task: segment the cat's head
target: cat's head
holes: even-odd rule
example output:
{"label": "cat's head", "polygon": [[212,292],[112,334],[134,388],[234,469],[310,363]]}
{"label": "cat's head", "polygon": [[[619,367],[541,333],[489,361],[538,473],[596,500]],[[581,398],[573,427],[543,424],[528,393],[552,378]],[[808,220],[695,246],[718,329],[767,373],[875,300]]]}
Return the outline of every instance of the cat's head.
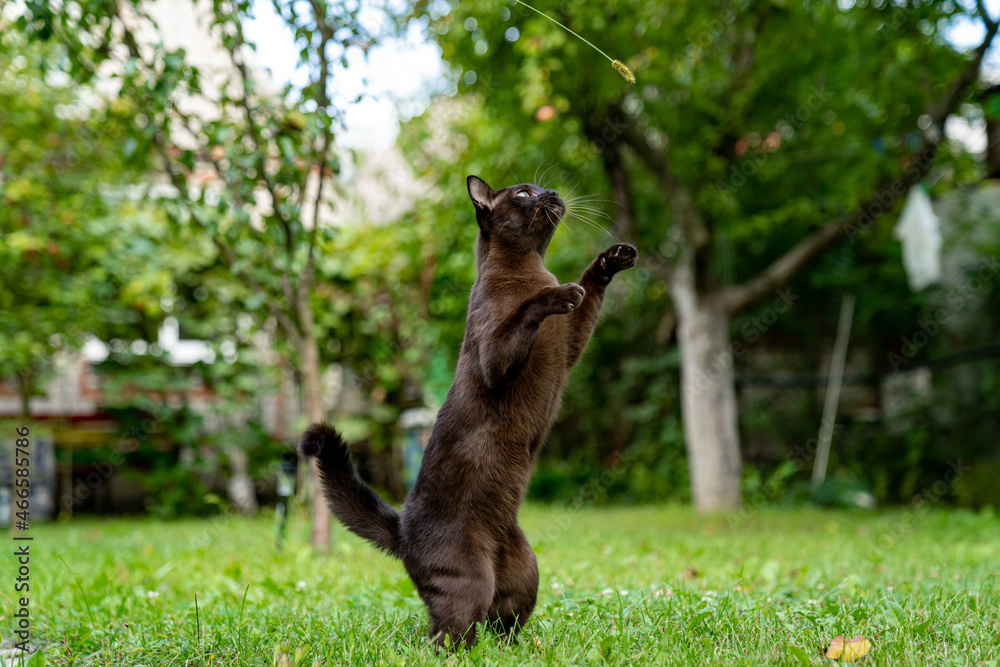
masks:
{"label": "cat's head", "polygon": [[566,211],[566,206],[555,190],[545,189],[533,184],[514,185],[495,191],[479,177],[470,175],[467,179],[469,193],[476,210],[477,222],[481,231],[491,242],[496,241],[513,249],[544,253],[562,217]]}

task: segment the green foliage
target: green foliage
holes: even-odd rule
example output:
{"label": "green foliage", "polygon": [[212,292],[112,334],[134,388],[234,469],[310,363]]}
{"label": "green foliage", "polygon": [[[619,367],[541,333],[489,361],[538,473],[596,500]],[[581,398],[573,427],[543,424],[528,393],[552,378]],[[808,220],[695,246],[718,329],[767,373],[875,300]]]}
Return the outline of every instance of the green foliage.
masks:
{"label": "green foliage", "polygon": [[[336,79],[351,49],[365,49],[379,37],[364,28],[358,18],[361,6],[317,0],[307,6],[275,2],[276,11],[301,45],[300,64],[310,76],[306,85],[273,91],[247,62],[253,46],[244,40],[243,25],[252,10],[250,2],[192,5],[184,11],[206,12],[210,51],[227,62],[228,77],[204,77],[185,52],[155,38],[157,27],[138,2],[112,3],[95,0],[67,6],[29,0],[15,24],[36,43],[59,49],[62,59],[45,68],[82,86],[104,77],[117,86],[117,98],[110,106],[129,116],[115,142],[130,165],[166,176],[169,188],[138,187],[168,224],[162,257],[148,258],[147,247],[125,249],[166,271],[165,302],[192,336],[219,341],[242,356],[258,331],[275,344],[277,355],[267,363],[287,363],[299,372],[310,420],[323,418],[320,374],[328,362],[359,366],[359,387],[372,397],[367,414],[374,424],[369,436],[386,449],[398,411],[420,397],[406,381],[419,357],[405,347],[426,307],[426,296],[415,298],[423,273],[410,271],[414,255],[426,254],[427,237],[378,236],[378,242],[366,241],[363,234],[336,228],[330,215],[338,193],[341,161],[353,157],[334,143],[344,109],[333,101]],[[230,403],[253,392],[253,382],[237,364],[203,374],[205,385]],[[147,363],[121,351],[115,361],[132,366],[123,381],[149,385],[186,381],[179,374]],[[141,323],[154,332],[158,322],[152,316]],[[191,112],[199,108],[214,109],[210,114]]]}
{"label": "green foliage", "polygon": [[[155,404],[157,412],[151,413],[127,404],[121,407],[110,406],[109,410],[119,429],[118,442],[130,441],[135,446],[129,448],[126,464],[118,471],[124,478],[138,482],[144,493],[148,494],[147,508],[151,515],[161,520],[190,516],[208,516],[219,512],[219,499],[211,494],[211,481],[217,474],[217,466],[200,454],[199,450],[204,442],[204,418],[185,405],[170,410],[163,401]],[[106,461],[112,453],[109,449],[101,458]]]}
{"label": "green foliage", "polygon": [[[747,277],[817,223],[862,201],[910,148],[918,119],[939,83],[951,82],[963,61],[939,36],[937,25],[964,11],[954,3],[923,3],[916,7],[858,5],[843,11],[836,4],[756,3],[616,3],[559,5],[553,14],[607,50],[628,48],[633,52],[616,54],[631,65],[639,80],[638,86],[626,85],[601,57],[545,19],[502,1],[459,6],[436,21],[445,59],[475,82],[459,84],[459,91],[482,96],[485,120],[518,130],[505,136],[506,148],[498,154],[486,151],[492,165],[527,168],[538,153],[555,159],[573,178],[601,157],[601,146],[625,142],[618,124],[629,116],[637,118],[670,156],[671,163],[739,258],[733,278]],[[638,221],[637,238],[654,251],[665,242],[669,216],[652,215]],[[553,122],[539,123],[531,118],[546,103],[558,112]],[[635,196],[662,204],[661,196],[635,188]],[[510,26],[521,31],[512,44],[503,37]],[[469,18],[479,27],[469,32]]]}
{"label": "green foliage", "polygon": [[128,218],[136,213],[133,203],[106,195],[129,175],[120,162],[118,148],[127,120],[111,106],[88,104],[88,89],[71,85],[55,73],[63,52],[53,45],[30,43],[0,17],[0,297],[0,343],[0,377],[18,377],[25,401],[51,369],[53,356],[60,350],[74,350],[84,343],[87,334],[102,335],[115,323],[130,319],[138,311],[157,308],[159,290],[166,281],[166,274],[136,264],[128,254],[116,255],[123,245],[143,243],[140,230]]}
{"label": "green foliage", "polygon": [[[358,23],[359,7],[319,0],[306,7],[276,2],[275,9],[303,46],[300,61],[311,78],[306,86],[270,91],[246,60],[253,47],[243,38],[243,24],[252,8],[248,2],[186,7],[186,11],[207,11],[206,22],[215,55],[227,60],[229,76],[205,81],[182,49],[171,49],[155,38],[157,27],[138,2],[112,3],[96,0],[69,7],[30,0],[16,25],[38,43],[59,43],[66,57],[56,68],[81,83],[92,81],[103,67],[118,88],[116,105],[127,110],[133,120],[119,140],[132,164],[157,170],[167,177],[172,190],[157,201],[177,238],[209,245],[199,270],[215,290],[200,300],[220,304],[230,317],[246,313],[255,327],[264,328],[269,317],[278,324],[284,352],[303,373],[310,414],[321,412],[319,392],[320,360],[316,352],[318,336],[313,309],[328,305],[314,293],[320,243],[332,244],[336,234],[330,225],[331,193],[337,185],[342,154],[333,142],[342,110],[331,102],[335,72],[347,63],[347,50],[376,39]],[[201,104],[216,111],[208,115],[191,112]],[[124,54],[120,71],[112,61]]]}

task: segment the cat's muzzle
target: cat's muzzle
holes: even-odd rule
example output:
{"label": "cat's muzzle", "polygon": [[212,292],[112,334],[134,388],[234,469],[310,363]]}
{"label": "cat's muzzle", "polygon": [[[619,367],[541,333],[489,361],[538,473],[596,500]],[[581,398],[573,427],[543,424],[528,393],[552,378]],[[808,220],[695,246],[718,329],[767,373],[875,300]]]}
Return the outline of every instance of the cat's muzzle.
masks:
{"label": "cat's muzzle", "polygon": [[540,210],[545,211],[557,221],[566,213],[566,206],[558,196],[549,196],[539,202],[538,207]]}

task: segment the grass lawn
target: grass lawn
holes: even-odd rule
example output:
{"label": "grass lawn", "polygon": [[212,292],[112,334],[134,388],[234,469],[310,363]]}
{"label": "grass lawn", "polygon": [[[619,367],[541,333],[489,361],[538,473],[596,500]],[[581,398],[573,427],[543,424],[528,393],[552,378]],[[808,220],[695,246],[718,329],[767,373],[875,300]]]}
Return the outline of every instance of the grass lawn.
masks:
{"label": "grass lawn", "polygon": [[[48,664],[194,665],[513,664],[830,664],[821,651],[835,635],[868,637],[873,643],[862,664],[997,664],[1000,653],[1000,521],[996,517],[953,512],[897,512],[874,514],[814,511],[762,511],[746,521],[699,517],[680,507],[565,510],[531,505],[522,512],[522,523],[538,554],[541,582],[538,606],[517,644],[503,645],[495,635],[483,634],[473,651],[439,657],[428,647],[426,612],[400,564],[338,528],[332,554],[317,558],[304,543],[305,522],[294,523],[288,548],[276,552],[270,518],[159,523],[152,520],[84,520],[34,527],[31,551],[33,641],[43,644]],[[1,596],[4,646],[9,648],[15,565],[12,547],[3,549]]]}

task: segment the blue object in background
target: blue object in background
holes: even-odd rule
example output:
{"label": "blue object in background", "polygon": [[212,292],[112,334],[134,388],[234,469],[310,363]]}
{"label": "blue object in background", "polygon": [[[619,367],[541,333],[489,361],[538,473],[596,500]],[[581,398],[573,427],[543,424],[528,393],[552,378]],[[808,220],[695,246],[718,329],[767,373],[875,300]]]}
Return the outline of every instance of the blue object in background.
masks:
{"label": "blue object in background", "polygon": [[408,494],[412,489],[417,478],[424,451],[430,438],[436,418],[436,411],[428,408],[405,410],[399,417],[399,426],[404,434],[403,452],[404,476]]}

